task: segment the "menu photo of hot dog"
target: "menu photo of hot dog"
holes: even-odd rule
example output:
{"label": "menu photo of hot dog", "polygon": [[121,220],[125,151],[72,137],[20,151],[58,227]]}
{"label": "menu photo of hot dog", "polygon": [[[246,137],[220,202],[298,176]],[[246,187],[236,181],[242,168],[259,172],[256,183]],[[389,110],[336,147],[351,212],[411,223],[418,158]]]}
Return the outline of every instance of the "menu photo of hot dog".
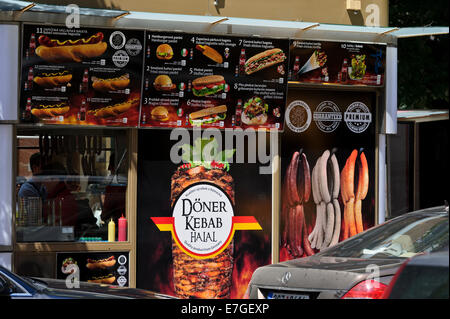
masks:
{"label": "menu photo of hot dog", "polygon": [[38,41],[39,45],[36,49],[36,55],[49,62],[53,63],[76,62],[81,62],[85,59],[94,58],[103,54],[107,48],[107,43],[103,41],[104,35],[101,31],[88,37],[82,38],[61,40],[53,38],[43,34],[39,36]]}
{"label": "menu photo of hot dog", "polygon": [[128,286],[129,278],[128,274],[129,272],[129,257],[128,253],[120,252],[69,252],[65,253],[57,253],[57,265],[59,265],[59,269],[57,273],[57,279],[72,279],[67,276],[77,276],[80,281],[92,283],[105,284],[112,284],[122,286]]}
{"label": "menu photo of hot dog", "polygon": [[145,39],[143,30],[120,30],[104,28],[82,28],[70,29],[62,26],[25,24],[23,29],[21,93],[22,122],[29,123],[91,125],[110,126],[137,126],[139,121],[143,48]]}

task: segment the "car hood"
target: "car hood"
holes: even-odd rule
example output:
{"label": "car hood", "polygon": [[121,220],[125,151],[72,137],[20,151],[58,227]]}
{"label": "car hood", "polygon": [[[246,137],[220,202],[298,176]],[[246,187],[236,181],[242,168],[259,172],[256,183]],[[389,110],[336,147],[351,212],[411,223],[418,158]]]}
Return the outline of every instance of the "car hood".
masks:
{"label": "car hood", "polygon": [[251,283],[260,287],[294,290],[302,289],[309,290],[318,290],[347,291],[359,282],[364,280],[369,277],[375,279],[384,277],[389,278],[388,282],[398,268],[405,260],[404,258],[376,259],[347,258],[339,257],[311,256],[306,258],[301,258],[270,265],[258,268],[252,276]]}
{"label": "car hood", "polygon": [[150,299],[174,299],[174,297],[142,289],[122,287],[111,285],[80,282],[80,288],[67,288],[65,280],[44,278],[33,278],[38,281],[37,286],[40,287],[38,294],[42,297],[46,295],[50,298],[110,298],[108,299],[117,298]]}

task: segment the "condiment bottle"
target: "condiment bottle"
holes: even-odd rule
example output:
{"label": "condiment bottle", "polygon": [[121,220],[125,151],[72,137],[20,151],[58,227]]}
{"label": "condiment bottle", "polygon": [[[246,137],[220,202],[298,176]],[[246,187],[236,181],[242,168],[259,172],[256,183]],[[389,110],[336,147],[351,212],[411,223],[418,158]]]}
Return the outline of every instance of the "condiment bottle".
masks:
{"label": "condiment bottle", "polygon": [[108,242],[114,242],[115,240],[115,224],[113,220],[112,218],[108,224]]}
{"label": "condiment bottle", "polygon": [[126,241],[127,239],[127,219],[122,215],[120,219],[119,217],[118,224],[118,241]]}

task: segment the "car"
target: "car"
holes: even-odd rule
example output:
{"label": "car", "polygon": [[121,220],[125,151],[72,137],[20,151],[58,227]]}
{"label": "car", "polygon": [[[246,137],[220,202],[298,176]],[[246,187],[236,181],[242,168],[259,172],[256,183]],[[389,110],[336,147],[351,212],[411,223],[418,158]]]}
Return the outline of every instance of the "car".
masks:
{"label": "car", "polygon": [[449,251],[445,251],[428,254],[420,255],[407,260],[402,265],[397,271],[394,277],[391,281],[383,296],[383,299],[449,299]]}
{"label": "car", "polygon": [[378,225],[309,257],[295,259],[257,268],[252,275],[245,297],[252,299],[344,299],[356,298],[361,299],[380,299],[399,267],[409,258],[421,253],[437,251],[448,248],[449,235],[448,212],[448,206],[439,206],[405,214]]}
{"label": "car", "polygon": [[14,299],[177,299],[174,297],[141,289],[122,287],[110,285],[83,282],[79,282],[79,288],[67,288],[65,280],[44,278],[36,278],[20,276],[12,272],[0,265],[0,298],[3,297]]}

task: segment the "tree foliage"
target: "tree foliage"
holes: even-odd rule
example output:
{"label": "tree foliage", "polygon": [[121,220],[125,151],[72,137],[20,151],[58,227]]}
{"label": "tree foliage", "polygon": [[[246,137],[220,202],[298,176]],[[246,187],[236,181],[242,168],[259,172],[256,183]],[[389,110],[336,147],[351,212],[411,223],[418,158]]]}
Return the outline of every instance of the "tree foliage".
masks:
{"label": "tree foliage", "polygon": [[[438,35],[399,39],[398,44],[398,107],[402,109],[436,109],[449,108],[449,80],[448,75],[449,39],[448,35]],[[389,25],[395,27],[448,26],[448,0],[425,1],[421,0],[389,0]]]}

